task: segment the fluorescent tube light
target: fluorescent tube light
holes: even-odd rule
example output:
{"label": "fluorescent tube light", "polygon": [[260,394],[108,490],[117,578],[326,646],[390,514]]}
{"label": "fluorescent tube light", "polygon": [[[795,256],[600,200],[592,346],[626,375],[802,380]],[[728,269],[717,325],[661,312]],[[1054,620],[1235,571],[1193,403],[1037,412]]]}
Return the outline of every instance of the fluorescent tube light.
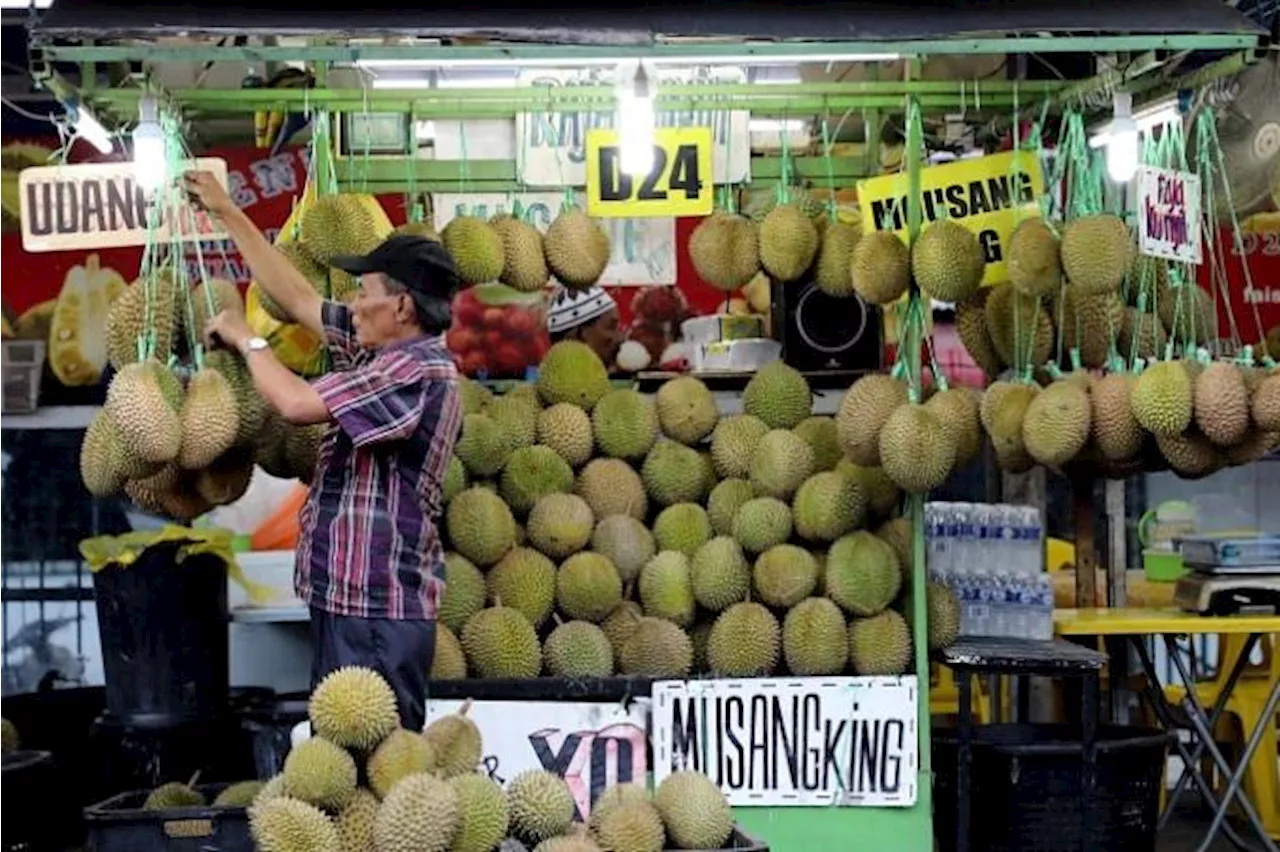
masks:
{"label": "fluorescent tube light", "polygon": [[[561,58],[541,57],[520,59],[466,58],[451,57],[438,59],[360,59],[355,61],[356,67],[370,70],[468,68],[501,68],[518,69],[534,67],[553,68],[608,67],[618,65],[618,58],[601,57]],[[823,54],[784,56],[723,55],[695,56],[664,56],[645,59],[646,64],[653,66],[694,66],[751,65],[755,66],[776,65],[794,65],[798,63],[870,62],[894,61],[900,58],[900,53],[871,53],[867,54]]]}
{"label": "fluorescent tube light", "polygon": [[750,133],[793,133],[804,132],[808,130],[808,122],[800,119],[776,119],[754,118],[749,121],[748,128]]}
{"label": "fluorescent tube light", "polygon": [[72,123],[75,134],[79,137],[84,139],[96,148],[101,154],[110,154],[115,148],[110,134],[87,107],[77,101],[65,105],[67,116]]}

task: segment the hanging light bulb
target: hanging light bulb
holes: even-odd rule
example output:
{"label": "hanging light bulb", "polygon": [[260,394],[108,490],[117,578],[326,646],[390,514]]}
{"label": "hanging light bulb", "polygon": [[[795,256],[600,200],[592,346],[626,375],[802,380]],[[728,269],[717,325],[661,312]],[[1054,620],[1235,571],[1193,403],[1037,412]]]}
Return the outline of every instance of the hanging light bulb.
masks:
{"label": "hanging light bulb", "polygon": [[68,102],[65,106],[67,117],[71,123],[76,135],[91,144],[102,154],[111,154],[114,148],[112,139],[110,134],[86,106],[77,100]]}
{"label": "hanging light bulb", "polygon": [[626,66],[619,66],[618,94],[618,113],[615,125],[618,129],[620,168],[622,173],[637,176],[647,175],[652,168],[654,161],[655,129],[654,84],[643,62],[637,62],[634,74],[626,73]]}
{"label": "hanging light bulb", "polygon": [[140,99],[139,104],[140,121],[132,132],[135,180],[136,185],[149,195],[154,193],[164,182],[167,166],[165,139],[158,120],[158,106],[154,96],[148,95]]}
{"label": "hanging light bulb", "polygon": [[1106,162],[1109,178],[1116,183],[1126,183],[1134,177],[1139,163],[1139,132],[1137,124],[1132,115],[1132,94],[1125,92],[1117,92],[1114,96],[1114,116],[1108,131]]}

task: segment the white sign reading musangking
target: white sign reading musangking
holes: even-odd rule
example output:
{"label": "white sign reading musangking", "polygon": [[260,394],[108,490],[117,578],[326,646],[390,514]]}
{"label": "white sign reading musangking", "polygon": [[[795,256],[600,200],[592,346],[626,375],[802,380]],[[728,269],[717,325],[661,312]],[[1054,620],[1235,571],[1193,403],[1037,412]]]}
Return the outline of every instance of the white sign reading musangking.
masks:
{"label": "white sign reading musangking", "polygon": [[654,684],[651,729],[656,784],[673,772],[691,768],[709,775],[734,806],[912,806],[916,802],[919,746],[917,727],[917,685],[915,676],[778,679],[748,679],[662,682]]}
{"label": "white sign reading musangking", "polygon": [[[152,232],[153,203],[135,181],[136,168],[132,162],[108,162],[26,168],[19,173],[20,215],[24,250],[30,252],[94,249],[147,245],[149,238],[157,243],[170,243],[176,233],[181,241],[211,241],[227,238],[220,221],[186,203],[165,203],[173,194],[156,195],[163,207],[156,211],[159,226]],[[227,163],[222,158],[200,158],[183,167],[211,171],[223,187],[227,186]]]}
{"label": "white sign reading musangking", "polygon": [[[611,257],[600,283],[607,286],[632,285],[671,285],[676,283],[676,236],[674,218],[639,218],[635,219],[598,219],[611,238]],[[522,219],[544,233],[561,209],[564,198],[561,192],[437,194],[432,196],[434,226],[441,231],[456,215],[472,215],[488,218],[498,213],[510,213],[519,201]],[[587,202],[581,192],[576,197],[584,210]]]}
{"label": "white sign reading musangking", "polygon": [[[585,148],[588,131],[597,128],[613,128],[615,118],[614,112],[524,112],[516,117],[517,167],[520,182],[533,187],[586,186]],[[715,184],[748,182],[750,178],[749,112],[744,110],[728,111],[657,111],[657,124],[664,127],[711,127],[713,131],[713,180]],[[521,72],[519,80],[522,86],[564,87],[573,86],[613,86],[616,82],[614,69],[535,69]],[[738,67],[658,68],[660,92],[662,84],[746,84],[746,70]]]}

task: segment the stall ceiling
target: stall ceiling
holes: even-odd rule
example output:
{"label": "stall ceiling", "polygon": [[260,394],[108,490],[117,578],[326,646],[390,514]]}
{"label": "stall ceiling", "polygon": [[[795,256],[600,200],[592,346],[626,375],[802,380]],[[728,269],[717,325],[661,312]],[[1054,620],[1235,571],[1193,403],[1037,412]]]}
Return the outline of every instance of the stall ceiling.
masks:
{"label": "stall ceiling", "polygon": [[722,38],[776,40],[919,40],[1001,34],[1066,33],[1180,34],[1185,33],[1262,33],[1257,24],[1221,0],[934,0],[910,3],[869,0],[791,0],[782,3],[754,0],[683,0],[679,3],[497,4],[410,9],[401,4],[360,4],[356,7],[301,8],[296,4],[252,3],[161,4],[80,0],[58,0],[40,16],[40,29],[51,35],[108,38],[125,35],[234,32],[250,34],[319,33],[338,35],[404,34],[425,37],[468,37],[575,44],[637,44],[659,37]]}

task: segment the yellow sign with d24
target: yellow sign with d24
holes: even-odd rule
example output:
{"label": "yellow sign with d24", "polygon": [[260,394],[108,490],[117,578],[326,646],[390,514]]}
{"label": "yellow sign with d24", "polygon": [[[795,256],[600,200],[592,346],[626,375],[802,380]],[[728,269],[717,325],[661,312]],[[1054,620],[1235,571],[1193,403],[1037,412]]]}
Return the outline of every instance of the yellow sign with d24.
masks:
{"label": "yellow sign with d24", "polygon": [[609,218],[706,216],[714,210],[714,191],[712,176],[713,143],[711,127],[693,128],[661,128],[654,131],[654,162],[646,175],[623,174],[620,166],[621,148],[617,131],[605,129],[590,130],[587,136],[586,150],[588,215]]}

